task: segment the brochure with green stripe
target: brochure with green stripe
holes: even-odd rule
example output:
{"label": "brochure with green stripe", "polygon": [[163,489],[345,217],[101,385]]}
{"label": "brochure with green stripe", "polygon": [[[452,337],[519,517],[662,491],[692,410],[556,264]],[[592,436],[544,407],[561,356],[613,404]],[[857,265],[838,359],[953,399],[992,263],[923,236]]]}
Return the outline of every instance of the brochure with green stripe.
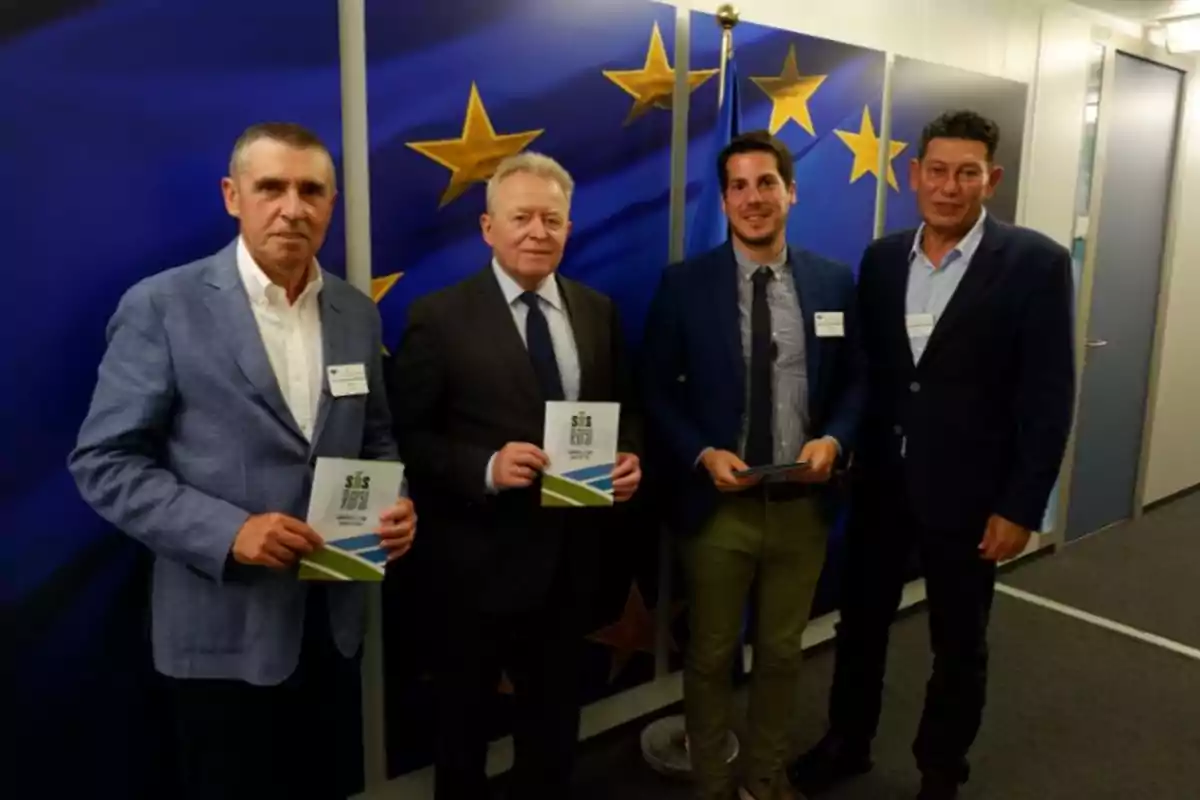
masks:
{"label": "brochure with green stripe", "polygon": [[300,563],[299,578],[305,580],[358,581],[376,582],[383,581],[387,556],[376,531],[380,523],[380,515],[400,497],[404,474],[404,465],[398,462],[374,461],[318,457],[314,473],[307,523],[325,542],[325,546],[302,559]]}
{"label": "brochure with green stripe", "polygon": [[620,403],[555,401],[547,403],[543,449],[549,457],[549,464],[542,476],[541,504],[545,507],[583,507],[610,506],[614,503],[612,477],[616,462],[620,409]]}

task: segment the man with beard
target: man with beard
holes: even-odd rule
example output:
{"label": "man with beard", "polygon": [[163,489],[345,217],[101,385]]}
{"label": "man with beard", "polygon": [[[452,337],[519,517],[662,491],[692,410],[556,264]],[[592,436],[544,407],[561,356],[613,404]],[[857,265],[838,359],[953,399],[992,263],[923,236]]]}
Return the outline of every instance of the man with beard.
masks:
{"label": "man with beard", "polygon": [[[714,250],[667,269],[651,308],[645,334],[647,407],[678,505],[674,523],[683,540],[691,638],[685,664],[685,711],[690,752],[699,797],[726,800],[735,794],[734,776],[723,751],[730,722],[733,667],[749,602],[755,605],[754,660],[740,797],[774,800],[787,786],[782,771],[793,716],[803,634],[824,560],[833,504],[827,485],[836,464],[851,450],[864,392],[854,306],[854,279],[849,269],[786,242],[787,217],[796,199],[792,154],[766,131],[736,137],[720,155],[717,166],[732,239]],[[796,468],[766,477],[739,475],[744,469],[792,463]]]}

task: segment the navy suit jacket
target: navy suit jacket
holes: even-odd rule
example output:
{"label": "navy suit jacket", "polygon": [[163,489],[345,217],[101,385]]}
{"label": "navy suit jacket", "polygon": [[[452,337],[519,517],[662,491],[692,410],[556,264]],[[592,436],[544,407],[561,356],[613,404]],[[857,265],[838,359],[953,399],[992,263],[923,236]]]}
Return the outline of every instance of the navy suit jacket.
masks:
{"label": "navy suit jacket", "polygon": [[[746,366],[741,337],[737,265],[731,242],[707,253],[665,269],[648,317],[643,344],[647,415],[668,486],[678,492],[683,531],[694,530],[709,514],[718,495],[706,470],[695,462],[705,446],[737,452],[746,404]],[[859,341],[853,274],[849,268],[789,244],[789,261],[804,319],[810,425],[809,437],[833,436],[840,444],[845,458],[854,446],[865,393],[864,370]],[[816,337],[814,317],[817,312],[843,312],[845,337]]]}
{"label": "navy suit jacket", "polygon": [[854,502],[875,503],[903,488],[919,522],[939,530],[960,530],[982,537],[987,518],[994,513],[1033,530],[1040,527],[1068,439],[1074,402],[1074,375],[1071,259],[1067,250],[1037,232],[1004,224],[988,216],[980,246],[932,335],[919,364],[914,364],[905,322],[909,259],[916,233],[915,229],[882,238],[868,246],[860,268],[859,287],[862,339],[868,362],[870,389],[856,456],[863,492]]}

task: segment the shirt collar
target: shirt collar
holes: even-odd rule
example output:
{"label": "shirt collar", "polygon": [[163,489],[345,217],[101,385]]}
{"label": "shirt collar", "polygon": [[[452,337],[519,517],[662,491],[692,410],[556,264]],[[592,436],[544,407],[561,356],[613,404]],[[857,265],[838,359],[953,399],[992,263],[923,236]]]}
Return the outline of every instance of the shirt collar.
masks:
{"label": "shirt collar", "polygon": [[[968,232],[945,257],[943,261],[943,267],[959,259],[970,261],[982,241],[987,213],[986,208],[983,208],[977,221]],[[923,222],[917,230],[909,255],[910,265],[918,255],[923,253],[921,246],[922,238],[926,226]]]}
{"label": "shirt collar", "polygon": [[777,278],[782,270],[787,267],[789,251],[786,244],[780,254],[767,263],[757,263],[735,246],[733,247],[735,258],[739,268],[739,273],[743,279],[749,280],[760,267],[765,266],[771,269]]}
{"label": "shirt collar", "polygon": [[[525,291],[500,265],[497,259],[493,257],[492,268],[507,302],[511,306],[516,303]],[[562,311],[563,307],[558,283],[554,278],[556,274],[552,273],[541,282],[536,291],[540,298],[545,301],[556,310]]]}
{"label": "shirt collar", "polygon": [[[272,297],[287,301],[283,288],[272,282],[250,254],[244,238],[239,237],[236,252],[236,258],[240,277],[253,305],[272,301]],[[320,293],[324,282],[321,268],[315,258],[309,272],[310,278],[298,300]]]}

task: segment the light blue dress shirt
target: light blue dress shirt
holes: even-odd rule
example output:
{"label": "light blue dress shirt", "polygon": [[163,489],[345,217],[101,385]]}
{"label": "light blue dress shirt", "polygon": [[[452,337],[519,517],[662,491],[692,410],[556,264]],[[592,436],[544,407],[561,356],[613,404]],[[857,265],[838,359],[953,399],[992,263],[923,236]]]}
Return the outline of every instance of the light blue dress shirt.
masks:
{"label": "light blue dress shirt", "polygon": [[[925,228],[924,224],[918,229],[909,258],[909,272],[906,300],[906,315],[932,314],[935,328],[967,270],[981,242],[987,213],[985,209],[975,224],[962,240],[944,257],[939,265],[934,265],[925,253],[921,245]],[[909,336],[914,364],[919,362],[929,341],[929,335],[913,335],[910,331]]]}
{"label": "light blue dress shirt", "polygon": [[773,463],[784,463],[796,460],[808,435],[808,387],[804,319],[786,248],[771,262],[759,264],[735,246],[734,251],[739,273],[738,288],[741,343],[747,378],[745,392],[747,412],[743,415],[738,454],[744,459],[747,436],[749,432],[750,382],[752,335],[753,275],[762,265],[772,270],[773,278],[766,288],[776,354],[772,365],[773,433]]}

